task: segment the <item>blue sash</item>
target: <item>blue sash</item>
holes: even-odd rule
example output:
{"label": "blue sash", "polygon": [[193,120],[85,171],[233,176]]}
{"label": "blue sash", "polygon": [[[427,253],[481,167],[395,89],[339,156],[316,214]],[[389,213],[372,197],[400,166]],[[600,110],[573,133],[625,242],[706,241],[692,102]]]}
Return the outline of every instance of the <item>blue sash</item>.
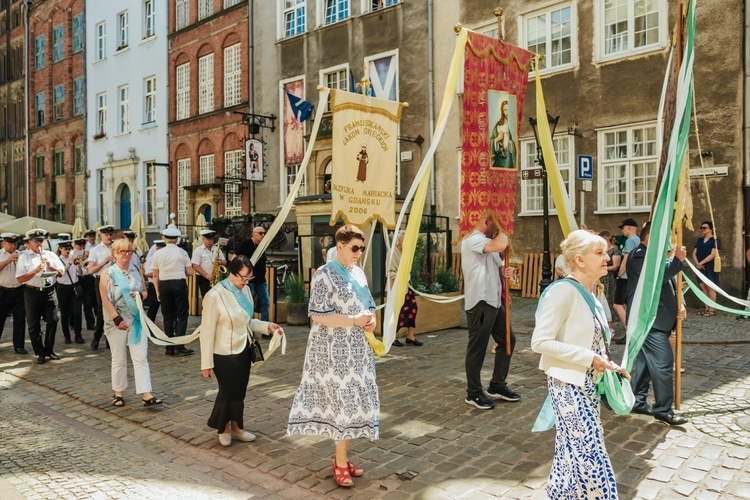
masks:
{"label": "blue sash", "polygon": [[222,286],[232,294],[242,309],[249,315],[250,319],[248,326],[253,317],[254,312],[254,308],[252,303],[242,291],[235,284],[231,282],[229,278],[226,278],[218,283]]}
{"label": "blue sash", "polygon": [[125,272],[120,269],[116,266],[110,266],[107,270],[108,276],[116,285],[119,289],[129,311],[132,315],[134,319],[132,334],[128,336],[127,345],[137,345],[141,340],[142,326],[140,316],[135,299],[131,294],[132,290],[128,281],[125,276]]}
{"label": "blue sash", "polygon": [[366,311],[369,310],[369,307],[371,299],[371,295],[369,289],[356,281],[346,267],[334,258],[332,261],[326,264],[328,266],[333,270],[343,279],[352,286],[352,288]]}

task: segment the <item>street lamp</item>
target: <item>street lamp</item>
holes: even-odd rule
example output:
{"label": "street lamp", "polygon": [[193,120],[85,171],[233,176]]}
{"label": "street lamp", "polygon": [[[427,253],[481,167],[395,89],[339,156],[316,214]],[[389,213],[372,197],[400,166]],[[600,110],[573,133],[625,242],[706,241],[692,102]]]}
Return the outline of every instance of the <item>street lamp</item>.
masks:
{"label": "street lamp", "polygon": [[[551,284],[552,280],[552,268],[550,251],[549,232],[549,201],[547,172],[543,152],[541,148],[537,128],[537,119],[529,116],[529,122],[533,130],[536,142],[537,154],[537,162],[542,169],[543,210],[544,239],[543,241],[544,245],[542,267],[542,278],[540,282],[540,292],[543,292],[545,288]],[[559,120],[559,116],[553,118],[547,111],[547,119],[550,126],[551,133],[551,137],[554,137],[556,127]]]}

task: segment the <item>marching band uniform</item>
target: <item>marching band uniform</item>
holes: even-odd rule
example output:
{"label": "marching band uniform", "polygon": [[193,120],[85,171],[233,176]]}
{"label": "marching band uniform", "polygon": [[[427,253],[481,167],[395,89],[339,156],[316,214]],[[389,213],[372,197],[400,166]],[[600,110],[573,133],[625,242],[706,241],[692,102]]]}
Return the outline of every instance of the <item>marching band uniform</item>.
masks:
{"label": "marching band uniform", "polygon": [[143,302],[144,308],[147,308],[147,316],[151,321],[155,321],[160,305],[156,292],[152,276],[152,264],[155,253],[160,249],[164,248],[165,244],[163,240],[155,240],[146,257],[146,260],[144,264],[144,270],[145,276],[148,281],[147,295],[145,300]]}
{"label": "marching band uniform", "polygon": [[17,260],[21,255],[16,251],[21,236],[13,233],[4,233],[0,235],[3,240],[3,247],[0,251],[0,334],[2,334],[6,320],[9,314],[13,314],[13,341],[14,349],[17,354],[27,354],[25,347],[25,336],[26,324],[23,288],[16,278]]}
{"label": "marching band uniform", "polygon": [[[79,283],[83,290],[83,297],[82,301],[83,311],[83,317],[85,318],[87,330],[95,330],[95,318],[96,302],[93,276],[89,272],[85,264],[79,267],[81,271],[79,278]],[[76,251],[84,250],[82,261],[85,263],[88,257],[87,241],[83,238],[79,238],[74,241]]]}
{"label": "marching band uniform", "polygon": [[[21,254],[17,263],[16,278],[25,285],[24,292],[26,319],[29,330],[29,335],[37,360],[37,364],[44,364],[47,357],[55,360],[60,359],[53,349],[58,320],[57,313],[57,299],[55,291],[56,280],[62,275],[64,266],[58,257],[52,252],[41,248],[48,233],[42,229],[35,229],[27,232],[27,251]],[[41,318],[45,319],[46,329],[44,342],[41,337]],[[43,278],[42,271],[54,271],[56,275]]]}
{"label": "marching band uniform", "polygon": [[[64,266],[64,273],[57,281],[57,294],[60,311],[60,317],[62,324],[62,328],[66,344],[71,344],[70,327],[71,321],[75,335],[75,342],[81,344],[86,343],[81,334],[82,324],[82,309],[83,297],[75,294],[74,285],[79,285],[79,278],[80,270],[79,266],[74,263],[74,259],[69,252],[67,258],[63,257],[61,252],[60,259]],[[66,248],[70,249],[71,241],[61,241],[57,247],[61,249]]]}
{"label": "marching band uniform", "polygon": [[219,264],[224,265],[226,264],[225,256],[218,246],[213,245],[216,233],[211,230],[203,230],[199,233],[203,238],[203,244],[194,250],[191,261],[196,273],[196,280],[202,296],[205,296],[211,287],[210,283],[214,269],[214,263],[218,254]]}
{"label": "marching band uniform", "polygon": [[94,292],[96,303],[96,324],[94,336],[90,346],[94,350],[98,349],[99,343],[104,331],[104,322],[102,310],[101,296],[99,290],[100,277],[103,271],[107,269],[113,260],[110,249],[112,238],[114,231],[114,226],[110,225],[106,225],[99,228],[99,232],[102,238],[102,242],[91,249],[88,256],[87,265],[89,271],[94,277]]}

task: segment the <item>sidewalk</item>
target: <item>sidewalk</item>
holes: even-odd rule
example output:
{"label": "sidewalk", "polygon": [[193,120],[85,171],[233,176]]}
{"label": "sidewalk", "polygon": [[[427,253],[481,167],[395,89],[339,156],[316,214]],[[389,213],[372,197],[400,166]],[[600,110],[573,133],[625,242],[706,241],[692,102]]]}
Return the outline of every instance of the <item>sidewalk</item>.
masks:
{"label": "sidewalk", "polygon": [[[453,329],[422,335],[425,346],[395,348],[377,364],[381,403],[381,439],[375,442],[352,441],[352,458],[367,471],[350,490],[337,488],[331,477],[332,442],[320,438],[285,437],[286,421],[294,392],[299,384],[308,328],[286,327],[289,344],[286,356],[275,354],[268,364],[252,371],[246,404],[246,427],[258,435],[256,443],[236,443],[226,449],[219,445],[215,432],[205,426],[217,391],[215,383],[206,381],[200,375],[199,357],[176,358],[164,356],[162,349],[150,344],[149,357],[155,394],[167,402],[161,409],[143,410],[134,394],[126,391],[126,407],[110,407],[110,359],[108,350],[91,351],[88,345],[60,345],[57,351],[64,359],[37,366],[33,357],[12,355],[9,324],[0,340],[0,370],[8,378],[9,390],[29,394],[38,404],[73,415],[96,415],[94,426],[106,421],[101,431],[121,441],[143,436],[144,452],[158,453],[160,443],[177,442],[180,446],[179,462],[189,468],[199,465],[199,455],[218,463],[231,463],[240,482],[270,491],[270,498],[473,498],[542,498],[553,452],[555,434],[529,432],[547,392],[544,374],[537,369],[539,357],[528,349],[537,300],[513,298],[512,325],[519,336],[508,382],[523,397],[519,403],[501,403],[492,411],[480,411],[463,403],[465,392],[464,357],[467,330]],[[672,428],[640,415],[622,417],[605,410],[602,416],[608,448],[618,481],[621,498],[750,498],[750,355],[748,343],[705,345],[698,341],[749,341],[747,324],[719,312],[714,318],[703,318],[691,311],[685,325],[682,412],[692,420],[683,428]],[[482,380],[489,382],[491,367],[489,349]],[[203,466],[206,476],[228,470]],[[620,358],[623,346],[614,346],[614,357]],[[200,318],[191,318],[191,329]]]}

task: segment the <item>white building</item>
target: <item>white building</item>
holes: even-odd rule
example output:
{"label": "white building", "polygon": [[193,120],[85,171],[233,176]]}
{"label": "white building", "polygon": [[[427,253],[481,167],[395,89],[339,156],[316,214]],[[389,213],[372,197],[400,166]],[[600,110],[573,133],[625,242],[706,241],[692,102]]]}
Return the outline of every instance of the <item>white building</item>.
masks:
{"label": "white building", "polygon": [[148,233],[155,233],[168,222],[168,142],[167,2],[154,0],[119,0],[115,2],[106,1],[86,2],[87,134],[88,165],[91,172],[87,187],[89,214],[88,226],[92,227],[96,222],[128,228],[137,213],[142,213]]}

